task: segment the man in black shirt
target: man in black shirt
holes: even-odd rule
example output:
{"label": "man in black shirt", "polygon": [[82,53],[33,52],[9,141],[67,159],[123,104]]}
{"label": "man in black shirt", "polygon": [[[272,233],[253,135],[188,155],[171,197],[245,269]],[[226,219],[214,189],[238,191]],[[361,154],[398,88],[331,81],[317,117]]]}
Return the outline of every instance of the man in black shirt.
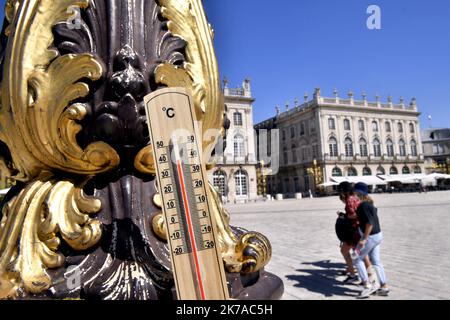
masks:
{"label": "man in black shirt", "polygon": [[[380,295],[387,296],[389,291],[383,266],[380,260],[380,245],[383,238],[377,212],[377,208],[373,205],[373,201],[368,194],[369,189],[367,185],[363,183],[357,183],[354,188],[355,194],[359,197],[362,202],[356,212],[360,223],[359,230],[361,238],[353,256],[353,262],[358,271],[360,277],[364,288],[361,292],[359,298],[367,298],[375,292]],[[367,271],[363,260],[368,255],[370,259],[379,279],[381,287],[377,287],[375,283],[370,283]]]}

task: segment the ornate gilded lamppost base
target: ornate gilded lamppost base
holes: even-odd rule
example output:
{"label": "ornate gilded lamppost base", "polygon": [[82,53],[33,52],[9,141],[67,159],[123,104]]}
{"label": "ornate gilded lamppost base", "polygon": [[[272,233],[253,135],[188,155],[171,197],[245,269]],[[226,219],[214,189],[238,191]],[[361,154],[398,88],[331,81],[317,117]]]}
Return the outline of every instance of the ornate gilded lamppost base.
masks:
{"label": "ornate gilded lamppost base", "polygon": [[[154,169],[143,103],[143,96],[164,86],[181,86],[190,90],[194,98],[197,118],[202,121],[204,131],[221,128],[224,122],[223,105],[216,60],[212,44],[212,32],[206,20],[200,0],[8,0],[5,11],[5,20],[1,41],[1,62],[3,71],[0,114],[1,168],[17,182],[2,203],[0,230],[0,299],[54,298],[109,299],[174,299],[174,289],[164,224],[160,217],[161,202],[154,179]],[[239,299],[278,299],[284,290],[280,278],[263,271],[271,256],[270,243],[263,235],[231,227],[228,214],[221,204],[215,191],[210,187],[214,216],[218,225],[220,246],[232,297]],[[78,10],[80,14],[74,24],[73,13]]]}

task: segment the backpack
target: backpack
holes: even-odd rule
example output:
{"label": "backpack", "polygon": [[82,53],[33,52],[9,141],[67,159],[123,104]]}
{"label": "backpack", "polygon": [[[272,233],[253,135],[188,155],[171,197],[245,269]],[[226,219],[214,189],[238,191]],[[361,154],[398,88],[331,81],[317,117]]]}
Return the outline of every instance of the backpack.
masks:
{"label": "backpack", "polygon": [[342,242],[349,243],[353,243],[355,240],[355,232],[354,221],[345,217],[339,217],[336,221],[335,228],[338,239]]}

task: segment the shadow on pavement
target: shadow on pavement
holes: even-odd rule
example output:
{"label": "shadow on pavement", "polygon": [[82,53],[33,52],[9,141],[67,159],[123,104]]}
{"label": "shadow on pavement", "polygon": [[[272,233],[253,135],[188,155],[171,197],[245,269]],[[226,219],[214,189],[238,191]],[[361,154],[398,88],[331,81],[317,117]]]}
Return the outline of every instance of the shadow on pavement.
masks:
{"label": "shadow on pavement", "polygon": [[[286,278],[293,281],[297,281],[294,287],[304,288],[311,292],[319,293],[327,297],[337,296],[346,297],[353,297],[360,292],[356,285],[345,285],[342,281],[345,277],[341,275],[341,272],[345,270],[345,264],[341,263],[334,263],[329,260],[322,261],[307,263],[302,263],[302,265],[306,265],[314,267],[309,269],[299,269],[295,271],[303,274],[286,275]],[[336,279],[340,276],[340,280]]]}

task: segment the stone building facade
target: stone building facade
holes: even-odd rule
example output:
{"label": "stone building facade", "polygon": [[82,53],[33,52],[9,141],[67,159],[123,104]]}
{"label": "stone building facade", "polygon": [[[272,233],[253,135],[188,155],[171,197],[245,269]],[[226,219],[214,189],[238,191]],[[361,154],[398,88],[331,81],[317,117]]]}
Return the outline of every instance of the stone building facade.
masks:
{"label": "stone building facade", "polygon": [[257,199],[257,189],[255,139],[253,125],[253,104],[255,100],[252,96],[250,80],[246,79],[240,87],[236,88],[229,88],[227,79],[224,82],[224,93],[227,117],[230,121],[230,127],[227,132],[226,139],[226,147],[222,156],[218,158],[217,165],[213,170],[209,172],[209,180],[220,193],[225,202],[245,202]]}
{"label": "stone building facade", "polygon": [[420,135],[419,114],[415,98],[407,105],[402,98],[399,103],[394,103],[390,96],[387,103],[382,103],[378,96],[374,102],[369,102],[364,93],[361,100],[356,100],[353,93],[349,91],[348,98],[340,98],[336,89],[332,98],[321,96],[321,89],[316,89],[312,100],[305,94],[305,102],[300,105],[296,102],[292,109],[288,105],[283,113],[278,106],[276,116],[260,123],[255,126],[256,131],[263,129],[279,129],[280,167],[278,174],[267,177],[267,188],[269,194],[281,193],[285,195],[315,191],[320,184],[331,181],[332,177],[392,175],[400,174],[425,173],[424,160]]}
{"label": "stone building facade", "polygon": [[426,163],[428,173],[437,173],[450,174],[450,129],[448,128],[437,129],[433,128],[423,130],[422,135],[422,140],[424,155]]}

